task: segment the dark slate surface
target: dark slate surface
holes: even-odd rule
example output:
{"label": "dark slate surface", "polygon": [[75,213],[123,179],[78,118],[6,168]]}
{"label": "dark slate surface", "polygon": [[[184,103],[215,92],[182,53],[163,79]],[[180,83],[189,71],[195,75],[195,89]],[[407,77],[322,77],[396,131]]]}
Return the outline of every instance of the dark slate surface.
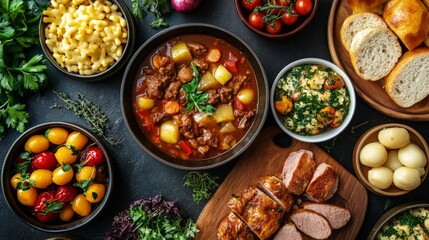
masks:
{"label": "dark slate surface", "polygon": [[[116,171],[116,180],[113,195],[105,210],[90,224],[68,233],[86,239],[103,239],[116,214],[125,208],[134,200],[162,193],[165,198],[177,201],[188,215],[196,220],[205,203],[196,204],[192,200],[190,189],[183,187],[183,178],[187,171],[171,168],[149,157],[135,142],[129,133],[123,120],[120,109],[120,88],[123,69],[112,78],[101,82],[87,83],[69,79],[61,75],[50,65],[48,75],[51,87],[39,95],[28,96],[27,102],[30,115],[30,122],[26,128],[49,121],[67,121],[89,127],[84,120],[76,118],[74,114],[65,110],[49,109],[53,104],[62,102],[52,93],[52,89],[69,93],[74,98],[79,91],[101,107],[109,116],[113,131],[113,136],[123,140],[121,144],[114,146],[106,144],[113,160]],[[287,64],[298,59],[308,57],[316,57],[330,60],[327,41],[327,24],[331,1],[321,0],[318,11],[313,20],[305,29],[293,38],[285,40],[271,40],[258,35],[246,27],[239,19],[232,0],[204,0],[198,9],[191,13],[184,14],[173,12],[168,18],[170,25],[196,22],[213,24],[235,33],[251,46],[262,62],[271,85],[278,72]],[[359,98],[355,115],[351,124],[336,140],[335,144],[331,141],[320,143],[320,147],[328,149],[333,145],[329,153],[347,169],[354,174],[351,158],[354,144],[362,133],[373,126],[384,123],[398,122],[408,124],[416,128],[428,140],[428,124],[423,122],[418,123],[401,121],[384,116],[378,113]],[[419,189],[405,196],[392,198],[380,197],[368,192],[369,197],[366,218],[357,239],[365,239],[372,227],[384,212],[386,201],[390,200],[392,206],[416,200],[429,202],[429,184],[427,180]],[[43,239],[56,235],[35,230],[19,220],[7,206],[3,196],[0,199],[0,239]],[[143,20],[136,21],[136,49],[148,38],[159,31],[150,28],[150,15]],[[2,165],[7,151],[20,133],[10,131],[0,144],[0,161]],[[234,161],[209,171],[223,179],[233,167]],[[265,125],[275,125],[274,120],[270,112]],[[368,121],[353,133],[350,128]],[[42,52],[40,48],[34,48],[35,52]],[[132,5],[128,0],[127,5]]]}

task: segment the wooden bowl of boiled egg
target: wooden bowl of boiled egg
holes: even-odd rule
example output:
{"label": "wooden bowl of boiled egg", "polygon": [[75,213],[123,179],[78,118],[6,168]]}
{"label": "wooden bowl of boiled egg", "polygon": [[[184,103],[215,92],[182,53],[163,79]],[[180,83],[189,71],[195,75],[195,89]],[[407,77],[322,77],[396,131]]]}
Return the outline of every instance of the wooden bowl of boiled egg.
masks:
{"label": "wooden bowl of boiled egg", "polygon": [[358,178],[364,185],[368,189],[374,193],[383,196],[397,196],[405,194],[418,187],[425,179],[429,170],[428,158],[429,154],[429,148],[427,143],[421,135],[415,130],[407,125],[393,123],[389,124],[385,124],[374,127],[365,132],[358,140],[354,148],[353,155],[353,163],[356,174]]}

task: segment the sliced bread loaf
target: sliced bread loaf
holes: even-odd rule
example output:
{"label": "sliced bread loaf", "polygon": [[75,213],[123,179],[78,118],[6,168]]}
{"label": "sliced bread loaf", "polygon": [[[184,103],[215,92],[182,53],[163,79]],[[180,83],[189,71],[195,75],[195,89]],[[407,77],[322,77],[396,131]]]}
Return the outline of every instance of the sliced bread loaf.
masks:
{"label": "sliced bread loaf", "polygon": [[395,34],[387,28],[377,27],[379,28],[368,28],[358,32],[353,39],[350,51],[350,55],[351,61],[357,75],[366,80],[376,81],[381,79],[387,75],[394,67],[399,58],[401,57],[402,51],[400,44]]}
{"label": "sliced bread loaf", "polygon": [[347,51],[350,51],[352,41],[356,33],[367,28],[376,27],[383,27],[387,28],[387,26],[383,19],[380,16],[373,13],[366,12],[364,13],[359,13],[351,15],[345,19],[340,30],[341,40],[343,44]]}
{"label": "sliced bread loaf", "polygon": [[409,107],[429,96],[429,48],[424,47],[420,47],[406,53],[402,56],[398,63],[392,71],[386,78],[386,90],[388,94],[395,103],[402,107]]}

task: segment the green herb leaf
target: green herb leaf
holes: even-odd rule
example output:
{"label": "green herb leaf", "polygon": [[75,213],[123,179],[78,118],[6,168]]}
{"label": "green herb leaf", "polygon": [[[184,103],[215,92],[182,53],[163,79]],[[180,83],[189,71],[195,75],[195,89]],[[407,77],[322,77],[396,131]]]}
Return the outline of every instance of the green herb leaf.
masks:
{"label": "green herb leaf", "polygon": [[206,111],[205,112],[210,115],[217,109],[214,106],[207,104],[208,98],[208,94],[198,90],[198,87],[201,75],[196,67],[193,63],[191,63],[191,67],[193,71],[194,75],[194,77],[191,82],[184,84],[182,88],[185,93],[186,91],[186,99],[188,103],[185,111],[186,113],[194,109],[195,108],[200,112]]}
{"label": "green herb leaf", "polygon": [[139,0],[132,0],[132,13],[135,17],[140,18],[142,18],[146,16],[148,11],[149,12],[156,17],[155,18],[151,23],[151,27],[153,28],[157,28],[168,27],[168,23],[164,17],[166,15],[171,12],[171,2],[168,0],[141,0],[139,3]]}
{"label": "green herb leaf", "polygon": [[212,195],[212,191],[218,187],[220,185],[216,182],[218,178],[219,177],[212,176],[208,173],[206,172],[202,173],[193,171],[195,172],[189,172],[189,173],[185,175],[184,180],[185,178],[184,186],[191,187],[193,191],[193,195],[192,196],[195,202],[198,203],[203,200],[205,199],[209,199]]}

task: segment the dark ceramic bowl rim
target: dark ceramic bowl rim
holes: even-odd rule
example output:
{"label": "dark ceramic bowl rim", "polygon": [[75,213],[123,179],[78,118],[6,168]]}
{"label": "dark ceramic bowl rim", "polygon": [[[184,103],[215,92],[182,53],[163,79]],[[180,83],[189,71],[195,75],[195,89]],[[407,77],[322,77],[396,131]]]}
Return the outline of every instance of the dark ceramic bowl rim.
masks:
{"label": "dark ceramic bowl rim", "polygon": [[[127,127],[132,136],[141,148],[153,158],[171,167],[186,170],[200,170],[213,168],[225,164],[241,154],[250,146],[264,125],[268,112],[269,104],[268,100],[269,94],[267,79],[263,66],[256,54],[250,47],[249,45],[236,35],[220,27],[214,25],[201,23],[189,23],[187,24],[182,24],[171,27],[156,34],[147,40],[135,53],[128,64],[123,77],[121,87],[121,111]],[[230,37],[234,38],[243,45],[260,68],[263,79],[256,80],[259,81],[263,81],[265,90],[266,92],[264,100],[265,104],[262,115],[261,121],[255,130],[254,134],[250,136],[247,143],[233,155],[221,161],[212,164],[200,166],[183,166],[179,164],[172,163],[164,159],[152,152],[149,148],[144,145],[135,133],[134,133],[130,124],[130,120],[127,115],[124,101],[125,97],[131,97],[124,95],[125,87],[128,75],[133,78],[134,83],[135,72],[129,73],[135,60],[138,58],[140,53],[150,44],[159,38],[163,38],[163,36],[171,32],[177,31],[181,29],[186,29],[191,28],[195,29],[194,33],[207,33],[197,29],[209,29],[217,31],[230,36]],[[208,161],[213,159],[220,158],[228,152],[233,149],[249,135],[250,128],[244,138],[235,146],[229,150],[217,156],[202,160],[196,160],[192,162]],[[166,157],[169,157],[166,153],[160,153]],[[131,117],[135,118],[134,111]],[[179,36],[182,34],[177,34],[174,36]],[[190,162],[190,160],[182,160],[185,161]],[[255,120],[251,127],[255,124]],[[257,90],[261,92],[261,89]]]}
{"label": "dark ceramic bowl rim", "polygon": [[394,207],[382,215],[382,216],[375,224],[368,236],[367,240],[375,240],[377,235],[384,225],[389,222],[392,218],[406,211],[411,209],[423,207],[425,208],[429,208],[429,203],[419,202],[421,201],[417,201],[415,202],[407,203],[399,205],[395,207]]}
{"label": "dark ceramic bowl rim", "polygon": [[85,81],[89,82],[93,81],[97,81],[105,79],[115,74],[127,63],[131,56],[135,41],[135,26],[134,19],[126,5],[120,0],[109,0],[116,4],[123,16],[126,21],[128,34],[122,56],[112,65],[104,71],[91,75],[81,75],[77,73],[68,72],[65,68],[61,67],[53,57],[51,52],[47,46],[45,42],[45,23],[43,23],[43,14],[41,17],[39,23],[39,39],[40,45],[45,55],[49,61],[54,67],[65,75],[71,77],[72,79]]}
{"label": "dark ceramic bowl rim", "polygon": [[235,8],[242,22],[250,29],[258,34],[269,38],[280,39],[284,38],[288,38],[294,35],[299,32],[306,27],[316,14],[320,0],[313,0],[313,7],[312,11],[308,16],[302,16],[307,18],[297,26],[291,31],[280,34],[271,34],[258,29],[250,25],[247,18],[245,16],[242,11],[243,6],[241,6],[241,0],[235,0]]}
{"label": "dark ceramic bowl rim", "polygon": [[[57,233],[69,231],[82,227],[92,221],[104,208],[111,196],[114,177],[110,156],[100,140],[89,130],[79,125],[67,122],[47,122],[35,126],[27,130],[17,138],[9,149],[5,157],[2,168],[1,177],[2,192],[6,203],[11,210],[23,221],[28,225],[36,229],[46,232]],[[63,224],[53,225],[42,223],[32,217],[24,210],[22,210],[18,202],[11,202],[10,194],[15,194],[11,188],[9,181],[11,176],[10,172],[6,172],[11,169],[5,169],[11,164],[10,162],[15,160],[16,155],[11,155],[16,151],[18,152],[23,146],[25,142],[32,134],[42,132],[51,127],[62,127],[82,132],[102,150],[105,156],[108,174],[108,182],[105,195],[102,201],[98,203],[97,207],[93,209],[89,215],[73,222]],[[49,226],[48,228],[41,227],[44,225]],[[18,206],[19,210],[14,209]]]}

